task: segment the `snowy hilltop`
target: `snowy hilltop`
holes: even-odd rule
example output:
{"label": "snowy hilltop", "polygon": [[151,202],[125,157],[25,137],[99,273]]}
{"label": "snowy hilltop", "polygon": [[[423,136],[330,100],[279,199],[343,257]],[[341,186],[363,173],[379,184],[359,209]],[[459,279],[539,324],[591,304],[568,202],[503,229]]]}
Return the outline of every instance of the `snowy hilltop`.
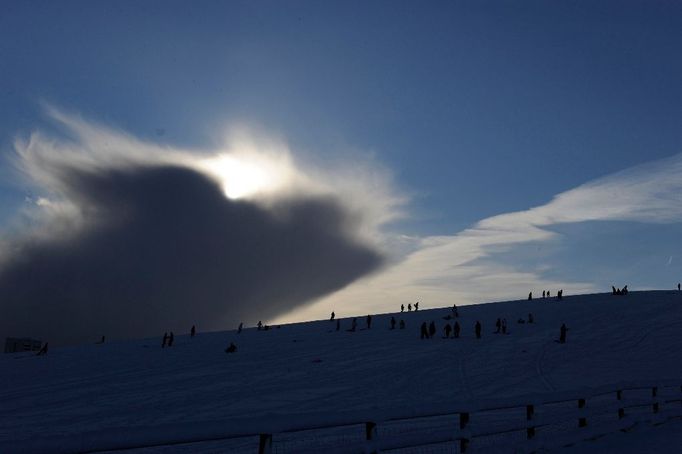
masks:
{"label": "snowy hilltop", "polygon": [[[600,294],[542,298],[465,306],[432,308],[425,302],[416,310],[387,314],[372,315],[369,328],[367,314],[347,314],[338,307],[334,319],[263,328],[247,327],[240,331],[189,333],[193,321],[188,321],[187,333],[175,333],[173,346],[162,348],[162,337],[49,349],[48,354],[14,353],[0,355],[0,452],[103,452],[110,449],[157,446],[135,452],[258,452],[260,442],[262,452],[370,452],[391,448],[408,453],[410,446],[432,443],[442,452],[491,449],[496,452],[554,447],[548,440],[563,439],[559,446],[575,443],[578,449],[594,449],[601,441],[585,442],[578,431],[583,417],[586,431],[598,428],[596,395],[603,395],[604,425],[605,431],[636,439],[638,433],[622,434],[617,429],[634,426],[637,413],[666,414],[674,406],[682,414],[680,399],[682,380],[682,291],[646,291],[624,295]],[[483,436],[509,423],[517,429],[508,441],[499,434]],[[624,399],[636,399],[644,410],[630,409]],[[295,432],[300,429],[318,429],[318,434]],[[562,323],[566,327],[564,344],[560,340]],[[474,334],[477,321],[481,327],[480,339]],[[455,321],[460,326],[459,337],[454,336]],[[421,338],[423,323],[429,336]],[[232,342],[237,351],[225,352]],[[557,401],[556,412],[548,402]]]}

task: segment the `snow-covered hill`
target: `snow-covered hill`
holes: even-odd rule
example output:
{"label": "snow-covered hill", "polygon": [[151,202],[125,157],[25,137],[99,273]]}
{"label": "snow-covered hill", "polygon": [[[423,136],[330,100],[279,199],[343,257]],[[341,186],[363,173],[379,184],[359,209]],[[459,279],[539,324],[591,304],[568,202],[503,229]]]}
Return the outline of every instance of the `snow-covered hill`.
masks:
{"label": "snow-covered hill", "polygon": [[[474,405],[478,402],[519,398],[523,396],[561,396],[576,390],[626,382],[656,383],[682,379],[682,291],[649,291],[620,296],[600,294],[482,304],[459,307],[460,339],[442,338],[451,308],[421,309],[417,312],[373,315],[371,330],[366,328],[366,314],[357,314],[358,330],[350,333],[351,318],[341,318],[341,330],[336,332],[336,322],[322,321],[285,325],[265,331],[250,328],[237,335],[236,331],[204,333],[200,330],[195,338],[177,333],[173,347],[161,349],[161,334],[155,338],[51,349],[47,355],[9,354],[0,355],[0,452],[48,452],[112,448],[122,440],[140,441],[139,445],[216,437],[229,426],[233,430],[272,431],[336,417],[361,421],[380,414],[387,417]],[[171,452],[225,452],[227,444],[176,445]],[[432,339],[420,340],[420,323],[435,321],[439,333]],[[507,318],[508,335],[493,333],[496,318]],[[568,326],[567,344],[556,343],[562,322]],[[406,329],[389,330],[391,316],[406,322]],[[474,338],[475,321],[483,323],[483,339]],[[223,352],[231,341],[239,348],[233,355]],[[517,323],[518,318],[526,320],[531,312],[535,323]],[[337,307],[337,317],[349,316]]]}

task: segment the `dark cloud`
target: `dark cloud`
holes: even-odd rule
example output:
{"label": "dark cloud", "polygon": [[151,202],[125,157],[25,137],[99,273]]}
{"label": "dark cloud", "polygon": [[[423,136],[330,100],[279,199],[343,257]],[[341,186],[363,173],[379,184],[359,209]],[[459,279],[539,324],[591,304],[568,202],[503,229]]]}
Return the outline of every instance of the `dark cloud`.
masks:
{"label": "dark cloud", "polygon": [[377,252],[355,240],[353,233],[360,223],[333,198],[293,198],[279,201],[267,209],[251,202],[227,199],[218,185],[200,173],[186,168],[167,166],[105,171],[61,170],[60,177],[65,193],[82,210],[85,227],[69,234],[63,232],[15,239],[11,255],[5,259],[0,274],[0,332],[7,335],[37,337],[57,343],[91,342],[103,334],[111,337],[155,336],[166,330],[186,332],[193,323],[206,330],[232,328],[241,321],[253,323],[259,319],[267,320],[319,296],[340,288],[380,265],[381,258]]}

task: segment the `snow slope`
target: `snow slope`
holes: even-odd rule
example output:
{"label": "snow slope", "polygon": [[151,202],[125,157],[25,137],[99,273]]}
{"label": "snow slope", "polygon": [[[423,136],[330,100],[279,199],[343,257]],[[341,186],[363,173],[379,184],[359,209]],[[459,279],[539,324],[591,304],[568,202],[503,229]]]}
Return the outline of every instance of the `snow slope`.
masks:
{"label": "snow slope", "polygon": [[[682,379],[682,291],[649,291],[620,296],[600,294],[482,304],[460,307],[461,339],[441,339],[445,316],[451,313],[450,307],[406,313],[374,315],[371,329],[365,329],[365,316],[358,317],[359,332],[347,332],[351,319],[342,318],[342,331],[335,332],[335,322],[321,321],[287,325],[266,331],[218,332],[176,336],[174,347],[160,349],[161,337],[52,349],[45,358],[24,354],[0,354],[0,452],[60,452],[98,450],[122,441],[158,444],[172,440],[217,438],[227,427],[237,432],[283,429],[327,419],[362,421],[372,415],[392,415],[460,407],[491,399],[505,400],[520,396],[548,396],[625,381],[653,382]],[[435,339],[419,340],[419,324],[434,320],[440,329]],[[493,335],[495,318],[507,318],[509,335]],[[406,330],[388,330],[391,315],[406,321]],[[561,322],[569,327],[567,344],[556,343]],[[483,323],[483,338],[477,341],[472,332],[477,319]],[[535,324],[516,324],[517,319],[526,318],[529,312],[534,314]],[[238,352],[230,355],[223,352],[231,340],[238,346]],[[207,446],[206,452],[220,452],[224,449]],[[202,452],[198,444],[186,452]]]}

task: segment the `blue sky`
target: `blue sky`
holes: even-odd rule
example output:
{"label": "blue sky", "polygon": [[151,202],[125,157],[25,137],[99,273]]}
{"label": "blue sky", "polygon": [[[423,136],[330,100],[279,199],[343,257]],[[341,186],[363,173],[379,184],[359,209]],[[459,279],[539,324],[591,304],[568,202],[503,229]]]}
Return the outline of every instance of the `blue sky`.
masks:
{"label": "blue sky", "polygon": [[[369,159],[391,174],[391,187],[406,195],[405,216],[381,227],[385,235],[409,238],[406,250],[418,251],[436,237],[455,236],[484,219],[550,204],[555,196],[625,169],[638,168],[621,183],[659,178],[666,165],[634,167],[673,157],[682,150],[682,3],[662,1],[537,2],[485,1],[453,2],[76,2],[11,1],[0,4],[0,143],[3,156],[12,157],[14,140],[36,131],[55,132],[55,123],[45,111],[46,104],[160,146],[209,150],[218,146],[231,125],[240,125],[283,140],[291,151],[318,161]],[[527,273],[542,283],[588,290],[621,282],[643,287],[670,287],[682,278],[681,217],[662,218],[659,212],[642,215],[578,216],[543,224],[555,237],[514,244],[471,262]],[[36,189],[16,175],[8,159],[0,173],[0,212],[7,223]],[[673,206],[679,195],[674,173],[664,175],[670,182],[663,194],[651,190],[636,202],[650,204],[664,196]],[[460,298],[516,296],[517,289],[504,288],[492,292],[472,291]],[[430,293],[419,286],[402,292],[408,300]],[[635,213],[639,206],[616,200]]]}

